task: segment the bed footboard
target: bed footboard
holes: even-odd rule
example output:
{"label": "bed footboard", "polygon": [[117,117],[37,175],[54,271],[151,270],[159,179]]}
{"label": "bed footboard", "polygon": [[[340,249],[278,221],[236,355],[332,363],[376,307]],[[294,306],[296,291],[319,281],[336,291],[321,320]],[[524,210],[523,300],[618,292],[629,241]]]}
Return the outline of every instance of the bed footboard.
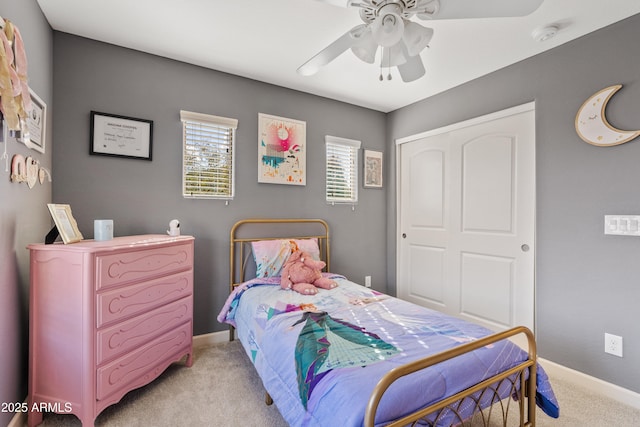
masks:
{"label": "bed footboard", "polygon": [[[438,402],[425,407],[385,425],[385,427],[397,427],[411,425],[420,420],[422,425],[436,426],[443,416],[451,417],[453,413],[454,421],[448,424],[461,426],[470,425],[506,425],[509,418],[511,400],[504,401],[506,396],[517,396],[518,426],[535,426],[536,405],[535,401],[536,389],[536,343],[532,332],[527,327],[517,327],[476,340],[402,366],[392,369],[378,382],[371,395],[366,409],[364,427],[374,427],[376,412],[385,392],[395,381],[402,377],[499,341],[521,334],[525,334],[528,345],[528,359],[510,369],[495,375],[469,388]],[[497,411],[502,420],[499,424],[491,423],[491,418]],[[472,416],[467,409],[463,414],[460,408],[469,404],[473,407]],[[485,407],[488,400],[489,406]]]}

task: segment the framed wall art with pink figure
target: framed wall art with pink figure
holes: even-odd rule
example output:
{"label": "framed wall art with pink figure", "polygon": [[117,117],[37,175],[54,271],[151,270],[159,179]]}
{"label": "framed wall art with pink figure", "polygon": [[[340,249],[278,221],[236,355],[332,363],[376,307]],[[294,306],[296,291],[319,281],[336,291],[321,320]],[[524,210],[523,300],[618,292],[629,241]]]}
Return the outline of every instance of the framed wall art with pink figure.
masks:
{"label": "framed wall art with pink figure", "polygon": [[306,185],[306,122],[298,120],[285,118],[259,113],[258,134],[258,182],[263,183],[299,185]]}

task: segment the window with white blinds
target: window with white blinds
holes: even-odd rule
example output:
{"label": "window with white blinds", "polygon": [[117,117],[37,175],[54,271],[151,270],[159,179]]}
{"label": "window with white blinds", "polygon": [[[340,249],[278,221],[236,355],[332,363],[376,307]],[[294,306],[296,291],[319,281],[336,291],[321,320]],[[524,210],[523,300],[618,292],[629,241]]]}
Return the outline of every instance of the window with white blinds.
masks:
{"label": "window with white blinds", "polygon": [[234,162],[235,142],[235,132],[237,128],[237,120],[233,119],[185,111],[180,112],[183,125],[183,198],[205,198],[232,199],[234,195],[234,178],[235,166]]}
{"label": "window with white blinds", "polygon": [[358,199],[358,181],[357,177],[358,173],[358,152],[361,145],[360,141],[336,137],[327,135],[325,138],[326,146],[326,198],[327,202],[336,203],[356,203]]}

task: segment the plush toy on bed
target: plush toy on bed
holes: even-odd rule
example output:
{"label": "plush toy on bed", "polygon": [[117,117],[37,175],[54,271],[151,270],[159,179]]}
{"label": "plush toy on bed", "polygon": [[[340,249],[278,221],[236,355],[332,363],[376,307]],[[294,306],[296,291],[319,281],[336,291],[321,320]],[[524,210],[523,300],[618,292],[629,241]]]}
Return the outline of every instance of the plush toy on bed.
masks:
{"label": "plush toy on bed", "polygon": [[295,241],[290,241],[292,253],[283,265],[281,275],[281,287],[284,289],[292,289],[299,293],[307,295],[313,295],[319,292],[317,288],[330,289],[337,287],[337,283],[333,280],[323,276],[321,271],[326,265],[324,261],[314,259],[306,252],[299,249]]}

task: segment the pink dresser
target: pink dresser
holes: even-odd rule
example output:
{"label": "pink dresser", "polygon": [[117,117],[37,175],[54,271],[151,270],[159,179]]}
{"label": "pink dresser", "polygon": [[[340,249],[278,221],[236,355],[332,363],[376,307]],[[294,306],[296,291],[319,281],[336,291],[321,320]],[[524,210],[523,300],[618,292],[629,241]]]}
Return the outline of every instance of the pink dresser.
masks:
{"label": "pink dresser", "polygon": [[30,325],[28,425],[32,427],[42,422],[43,411],[75,414],[85,426],[93,426],[96,416],[108,406],[120,400],[128,391],[146,384],[158,377],[168,366],[186,356],[186,366],[192,365],[193,257],[194,238],[189,236],[141,235],[114,238],[108,241],[84,241],[72,244],[30,244]]}

